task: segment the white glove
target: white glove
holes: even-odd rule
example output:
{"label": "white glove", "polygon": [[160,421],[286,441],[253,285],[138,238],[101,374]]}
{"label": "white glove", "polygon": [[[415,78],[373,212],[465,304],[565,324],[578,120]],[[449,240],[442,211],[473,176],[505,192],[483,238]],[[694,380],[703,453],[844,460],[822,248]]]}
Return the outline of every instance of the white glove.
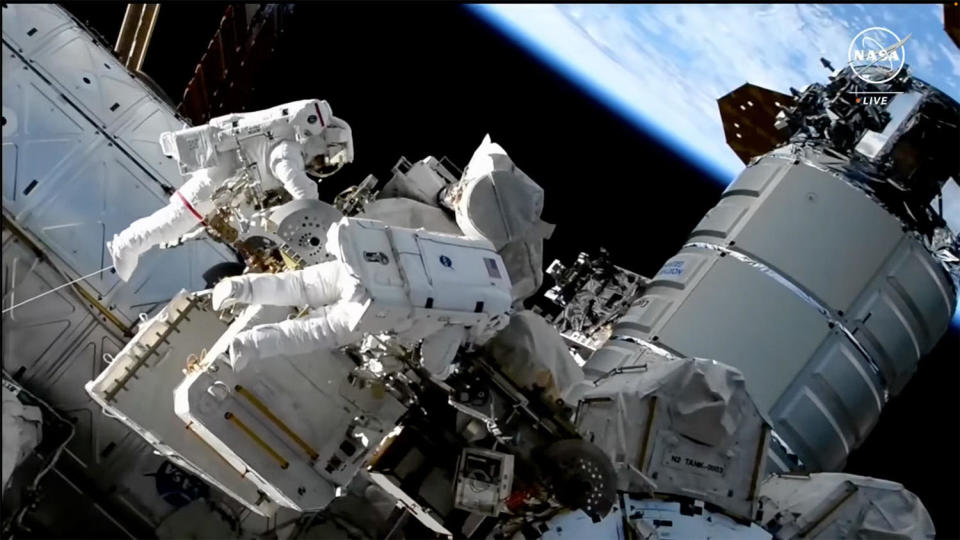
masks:
{"label": "white glove", "polygon": [[214,288],[212,294],[212,306],[214,310],[220,310],[232,306],[238,302],[237,298],[240,294],[242,285],[236,281],[229,278],[225,278],[218,283]]}
{"label": "white glove", "polygon": [[442,380],[446,379],[453,371],[452,363],[466,338],[467,333],[463,326],[448,326],[424,339],[421,348],[421,363],[431,374]]}
{"label": "white glove", "polygon": [[474,344],[482,346],[493,337],[502,330],[509,324],[510,314],[500,314],[491,318],[484,324],[471,327],[468,332],[468,340]]}
{"label": "white glove", "polygon": [[207,229],[204,227],[198,227],[193,230],[181,236],[176,240],[172,242],[166,242],[159,245],[159,249],[170,249],[184,244],[190,241],[203,239],[202,237],[207,233]]}

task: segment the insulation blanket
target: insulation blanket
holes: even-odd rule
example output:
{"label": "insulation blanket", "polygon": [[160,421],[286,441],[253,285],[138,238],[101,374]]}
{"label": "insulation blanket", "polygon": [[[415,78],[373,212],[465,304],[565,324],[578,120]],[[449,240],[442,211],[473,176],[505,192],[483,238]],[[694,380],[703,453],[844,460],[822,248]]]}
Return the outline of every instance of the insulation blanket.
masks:
{"label": "insulation blanket", "polygon": [[21,403],[15,392],[3,385],[2,392],[2,490],[6,489],[9,480],[15,468],[28,457],[33,450],[40,443],[41,437],[42,414],[39,408],[34,406],[26,406]]}
{"label": "insulation blanket", "polygon": [[584,376],[565,343],[557,331],[540,316],[530,311],[519,311],[512,316],[507,327],[490,340],[485,346],[485,350],[496,362],[507,376],[521,387],[531,388],[535,386],[543,388],[547,397],[554,401],[565,399],[573,387],[584,380]]}

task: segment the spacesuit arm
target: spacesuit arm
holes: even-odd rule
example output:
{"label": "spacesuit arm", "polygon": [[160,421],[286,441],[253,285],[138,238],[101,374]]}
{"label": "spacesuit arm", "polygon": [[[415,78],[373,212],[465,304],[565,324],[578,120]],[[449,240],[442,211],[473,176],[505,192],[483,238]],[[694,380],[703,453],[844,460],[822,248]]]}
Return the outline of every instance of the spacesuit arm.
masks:
{"label": "spacesuit arm", "polygon": [[267,360],[280,356],[294,356],[308,354],[321,350],[329,350],[341,347],[360,338],[363,334],[350,329],[363,305],[349,301],[341,301],[332,305],[318,308],[309,317],[288,320],[276,323],[258,325],[237,334],[229,349],[230,363],[234,370],[241,370],[251,363]]}
{"label": "spacesuit arm", "polygon": [[271,152],[269,158],[270,170],[294,199],[305,199],[310,198],[317,199],[319,195],[316,183],[305,174],[305,164],[301,153],[299,144],[291,141],[281,141]]}
{"label": "spacesuit arm", "polygon": [[[219,309],[218,304],[226,305],[227,298],[233,303],[285,306],[300,306],[307,304],[313,307],[331,304],[340,300],[343,293],[341,283],[341,262],[331,261],[311,266],[301,270],[284,272],[275,274],[267,273],[256,273],[227,278],[218,287],[220,291],[215,290],[215,308]],[[224,295],[224,299],[217,300],[218,293]]]}

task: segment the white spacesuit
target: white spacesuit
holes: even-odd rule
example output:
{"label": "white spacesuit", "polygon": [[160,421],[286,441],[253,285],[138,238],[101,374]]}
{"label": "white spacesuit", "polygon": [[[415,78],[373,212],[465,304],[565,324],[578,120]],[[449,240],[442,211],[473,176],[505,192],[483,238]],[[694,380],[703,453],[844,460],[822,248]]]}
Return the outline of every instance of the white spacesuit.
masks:
{"label": "white spacesuit", "polygon": [[358,340],[365,334],[395,332],[402,342],[413,343],[423,340],[423,365],[437,376],[444,377],[455,354],[462,342],[482,343],[507,324],[511,304],[510,281],[502,260],[489,242],[457,236],[387,226],[376,220],[345,218],[329,229],[326,248],[337,259],[300,270],[273,274],[250,274],[224,279],[213,289],[212,305],[217,310],[236,303],[289,306],[309,305],[313,310],[308,317],[255,326],[238,334],[229,349],[231,366],[238,370],[253,362],[276,356],[306,354],[316,350],[336,348]]}
{"label": "white spacesuit", "polygon": [[162,134],[160,142],[165,154],[179,161],[181,172],[190,178],[170,197],[169,203],[149,216],[139,219],[114,237],[108,245],[118,276],[125,281],[129,280],[141,255],[154,246],[173,242],[203,223],[216,206],[212,198],[215,191],[227,180],[250,168],[263,192],[284,188],[294,199],[317,198],[318,194],[315,178],[327,176],[353,160],[352,134],[348,124],[333,116],[328,103],[320,100],[303,100],[256,112],[228,115],[213,119],[207,125]]}

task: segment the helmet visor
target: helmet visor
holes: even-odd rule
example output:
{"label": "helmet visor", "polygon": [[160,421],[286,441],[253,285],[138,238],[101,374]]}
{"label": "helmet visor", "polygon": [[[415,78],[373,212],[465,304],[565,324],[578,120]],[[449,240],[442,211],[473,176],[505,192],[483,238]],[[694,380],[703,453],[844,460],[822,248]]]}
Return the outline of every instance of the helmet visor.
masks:
{"label": "helmet visor", "polygon": [[305,171],[308,176],[315,180],[330,176],[335,173],[343,166],[343,162],[331,162],[326,156],[321,154],[316,156],[305,164]]}

